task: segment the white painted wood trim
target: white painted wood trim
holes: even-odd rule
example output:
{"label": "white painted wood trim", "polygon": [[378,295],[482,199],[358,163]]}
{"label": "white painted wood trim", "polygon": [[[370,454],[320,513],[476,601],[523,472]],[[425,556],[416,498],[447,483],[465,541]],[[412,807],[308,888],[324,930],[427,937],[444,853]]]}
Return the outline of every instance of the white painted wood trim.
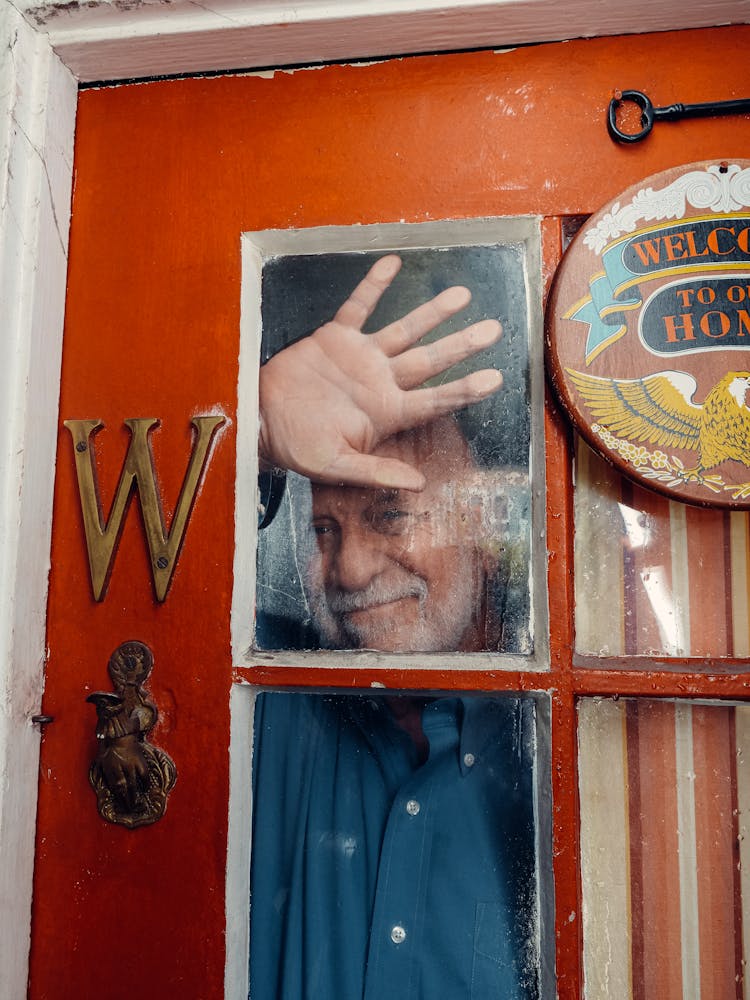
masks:
{"label": "white painted wood trim", "polygon": [[750,0],[537,0],[335,0],[209,0],[137,0],[87,0],[78,4],[59,0],[11,0],[33,26],[47,33],[54,50],[81,81],[121,79],[212,70],[280,66],[474,48],[496,48],[573,38],[750,22]]}
{"label": "white painted wood trim", "polygon": [[[546,572],[543,407],[543,331],[540,221],[534,216],[405,223],[317,227],[306,229],[272,230],[242,234],[242,275],[235,500],[235,548],[231,623],[233,664],[247,666],[254,664],[360,668],[404,667],[404,655],[367,651],[258,651],[253,649],[257,537],[257,463],[247,457],[257,455],[258,423],[258,363],[261,340],[261,282],[263,262],[276,256],[371,251],[397,251],[404,248],[513,244],[523,247],[527,303],[532,421],[531,449],[532,555],[530,628],[535,640],[531,655],[504,654],[500,670],[549,670],[549,637]],[[498,669],[497,653],[423,653],[407,657],[411,669]]]}
{"label": "white painted wood trim", "polygon": [[252,776],[253,724],[256,690],[245,684],[233,684],[230,698],[231,731],[230,738],[230,788],[226,880],[226,931],[225,1000],[245,1000],[248,995],[249,961],[250,874],[252,818]]}
{"label": "white painted wood trim", "polygon": [[3,319],[0,341],[0,970],[0,996],[9,998],[26,997],[40,736],[29,718],[40,710],[45,656],[45,620],[65,286],[76,94],[76,81],[52,51],[45,37],[35,33],[11,6],[0,10],[0,32],[4,52],[0,70],[0,310]]}

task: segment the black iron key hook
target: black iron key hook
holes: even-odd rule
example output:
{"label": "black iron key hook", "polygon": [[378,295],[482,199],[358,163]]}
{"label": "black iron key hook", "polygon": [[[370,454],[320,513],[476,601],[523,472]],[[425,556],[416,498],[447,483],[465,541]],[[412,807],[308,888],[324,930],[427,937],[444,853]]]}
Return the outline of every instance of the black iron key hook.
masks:
{"label": "black iron key hook", "polygon": [[[633,143],[644,139],[651,131],[656,121],[672,121],[689,117],[710,117],[737,114],[750,113],[750,99],[741,99],[693,104],[676,103],[668,106],[656,108],[645,94],[636,90],[616,91],[609,105],[607,125],[610,136],[614,141],[625,143]],[[641,109],[641,130],[634,133],[623,132],[617,125],[617,111],[624,102],[632,102]]]}

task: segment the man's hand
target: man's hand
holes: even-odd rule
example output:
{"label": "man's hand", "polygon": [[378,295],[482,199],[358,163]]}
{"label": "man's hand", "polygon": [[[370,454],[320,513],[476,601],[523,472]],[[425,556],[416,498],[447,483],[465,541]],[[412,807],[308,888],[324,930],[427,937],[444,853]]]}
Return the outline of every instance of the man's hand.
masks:
{"label": "man's hand", "polygon": [[281,351],[260,369],[260,467],[276,466],[294,470],[316,481],[383,488],[424,489],[423,474],[401,461],[371,454],[383,440],[491,395],[503,385],[501,373],[487,368],[437,387],[418,388],[427,380],[498,341],[502,328],[496,320],[485,320],[428,345],[414,346],[423,336],[469,303],[472,294],[464,287],[451,287],[399,320],[368,336],[360,330],[402,266],[399,257],[391,255],[379,259],[331,320],[313,334]]}

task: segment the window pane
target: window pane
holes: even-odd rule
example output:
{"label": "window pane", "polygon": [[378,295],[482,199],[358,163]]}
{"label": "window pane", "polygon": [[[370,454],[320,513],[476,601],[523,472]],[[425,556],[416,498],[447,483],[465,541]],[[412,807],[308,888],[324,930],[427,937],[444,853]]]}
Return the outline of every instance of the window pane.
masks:
{"label": "window pane", "polygon": [[[554,995],[554,984],[541,982],[540,940],[545,941],[551,903],[549,828],[548,795],[536,788],[539,773],[548,788],[547,727],[538,733],[539,706],[533,697],[438,697],[264,693],[258,696],[255,716],[250,988],[252,1000],[300,1000],[305,997],[433,1000],[437,997],[516,1000]],[[540,905],[539,882],[546,890],[546,906]]]}
{"label": "window pane", "polygon": [[[426,416],[419,426],[381,441],[374,453],[418,469],[427,480],[423,492],[313,483],[301,476],[288,474],[283,502],[271,525],[259,532],[255,647],[259,649],[375,649],[390,652],[501,651],[526,655],[532,653],[530,543],[531,533],[529,324],[525,250],[523,244],[398,250],[403,267],[362,329],[371,334],[400,319],[452,285],[471,289],[472,303],[428,334],[423,343],[434,342],[479,321],[501,319],[504,333],[499,343],[429,379],[427,385],[441,385],[484,367],[503,371],[503,391],[438,419]],[[267,360],[329,321],[383,252],[281,256],[264,261],[262,277],[262,359]],[[340,391],[342,383],[332,351],[330,385],[320,406]],[[348,344],[337,329],[338,343]]]}
{"label": "window pane", "polygon": [[578,653],[599,656],[747,657],[750,653],[749,590],[750,530],[747,513],[703,509],[676,502],[626,481],[579,440],[576,465],[575,531],[576,645]]}
{"label": "window pane", "polygon": [[745,957],[748,953],[750,887],[747,832],[750,804],[750,706],[711,705],[641,699],[618,700],[585,699],[579,707],[582,890],[583,894],[585,995],[590,1000],[604,996],[650,1000],[701,997],[715,999],[742,996]]}

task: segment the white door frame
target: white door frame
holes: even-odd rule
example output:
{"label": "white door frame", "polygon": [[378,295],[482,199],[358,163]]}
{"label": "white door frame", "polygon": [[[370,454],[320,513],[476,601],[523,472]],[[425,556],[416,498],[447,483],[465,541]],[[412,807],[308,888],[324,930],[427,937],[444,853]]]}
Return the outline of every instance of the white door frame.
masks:
{"label": "white door frame", "polygon": [[334,0],[213,0],[210,7],[193,0],[140,0],[136,5],[116,0],[90,0],[80,6],[52,0],[0,0],[0,517],[0,938],[1,1000],[26,997],[40,734],[30,718],[40,710],[44,676],[46,607],[75,120],[78,83],[232,69],[285,66],[467,48],[497,48],[560,39],[750,22],[750,0],[613,0],[604,4],[599,0]]}

